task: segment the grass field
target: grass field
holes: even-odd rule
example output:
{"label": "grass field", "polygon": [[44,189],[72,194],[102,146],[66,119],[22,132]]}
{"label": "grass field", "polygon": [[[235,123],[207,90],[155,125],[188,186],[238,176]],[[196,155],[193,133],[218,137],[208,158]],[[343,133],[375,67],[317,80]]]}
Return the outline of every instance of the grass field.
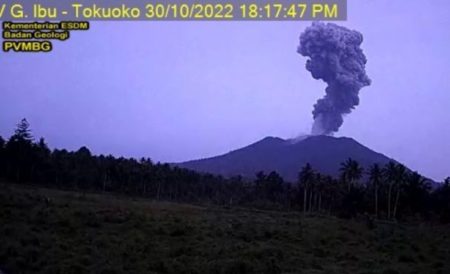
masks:
{"label": "grass field", "polygon": [[305,217],[296,212],[279,212],[232,208],[206,207],[141,200],[97,194],[88,194],[0,184],[0,270],[7,274],[24,273],[243,273],[450,273],[450,226],[416,226],[379,224],[372,230],[363,222],[316,216]]}

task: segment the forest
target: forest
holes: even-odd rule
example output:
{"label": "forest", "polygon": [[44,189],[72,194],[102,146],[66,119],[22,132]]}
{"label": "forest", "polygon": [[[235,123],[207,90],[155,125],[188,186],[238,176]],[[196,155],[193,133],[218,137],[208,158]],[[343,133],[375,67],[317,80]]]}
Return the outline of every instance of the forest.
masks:
{"label": "forest", "polygon": [[354,218],[360,216],[366,216],[371,219],[417,223],[422,222],[450,223],[450,177],[443,182],[436,183],[409,169],[400,163],[392,161],[385,166],[373,165],[365,171],[356,160],[350,159],[341,164],[339,179],[318,173],[312,165],[299,166],[298,180],[294,182],[287,182],[276,172],[267,173],[259,172],[252,178],[245,178],[238,176],[227,178],[210,174],[204,174],[180,168],[173,165],[153,162],[150,158],[138,159],[100,155],[93,155],[87,147],[82,147],[76,151],[68,151],[64,149],[49,149],[44,138],[34,139],[30,125],[26,119],[22,119],[9,139],[0,138],[0,179],[7,183],[39,186],[64,190],[72,190],[84,193],[107,193],[156,200],[203,205],[215,205],[229,207],[243,207],[284,211],[292,211],[335,216],[343,218]]}

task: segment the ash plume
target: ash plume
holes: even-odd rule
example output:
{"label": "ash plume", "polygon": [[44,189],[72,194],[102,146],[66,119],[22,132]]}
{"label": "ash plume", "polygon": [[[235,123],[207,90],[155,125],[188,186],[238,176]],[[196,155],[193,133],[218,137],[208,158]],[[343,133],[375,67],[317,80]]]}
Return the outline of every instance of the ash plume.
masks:
{"label": "ash plume", "polygon": [[326,94],[323,98],[319,99],[314,106],[313,114],[314,122],[312,129],[312,135],[330,135],[338,131],[343,122],[343,114],[349,114],[359,103],[359,92],[362,87],[370,85],[371,81],[366,74],[365,67],[367,60],[360,46],[363,41],[363,37],[361,33],[330,23],[326,24],[318,22],[315,22],[303,32],[300,37],[300,44],[298,48],[298,53],[309,58],[306,63],[306,69],[311,72],[313,79],[321,79],[327,83]]}

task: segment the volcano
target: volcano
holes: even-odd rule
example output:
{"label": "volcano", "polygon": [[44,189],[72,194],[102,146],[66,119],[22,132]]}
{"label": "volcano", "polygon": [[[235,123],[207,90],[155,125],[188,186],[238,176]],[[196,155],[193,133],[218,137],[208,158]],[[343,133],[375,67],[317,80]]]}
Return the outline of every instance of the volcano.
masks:
{"label": "volcano", "polygon": [[278,173],[286,180],[292,182],[296,182],[299,171],[306,163],[310,163],[315,170],[334,177],[338,176],[341,163],[345,162],[348,158],[358,161],[361,166],[366,170],[374,163],[384,165],[393,159],[376,152],[364,146],[351,138],[343,137],[338,138],[334,137],[321,135],[322,136],[309,136],[292,140],[286,140],[275,137],[267,137],[257,142],[250,145],[219,156],[175,164],[177,166],[205,173],[220,175],[227,177],[240,175],[246,178],[253,178],[257,172],[262,171],[268,173],[274,171]]}

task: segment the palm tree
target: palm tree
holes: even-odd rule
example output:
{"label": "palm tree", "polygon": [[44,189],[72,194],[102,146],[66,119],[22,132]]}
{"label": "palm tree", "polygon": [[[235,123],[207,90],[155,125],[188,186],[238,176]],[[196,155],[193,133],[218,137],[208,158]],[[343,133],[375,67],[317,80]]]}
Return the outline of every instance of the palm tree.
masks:
{"label": "palm tree", "polygon": [[331,214],[333,208],[334,202],[337,197],[339,190],[338,185],[336,181],[332,176],[326,175],[323,181],[323,195],[327,204],[327,208],[328,214],[332,215]]}
{"label": "palm tree", "polygon": [[350,158],[346,161],[346,162],[342,163],[340,169],[342,178],[348,185],[348,191],[350,191],[351,186],[358,180],[362,177],[363,172],[363,168],[360,166],[358,162]]}
{"label": "palm tree", "polygon": [[317,182],[316,180],[317,198],[317,211],[320,213],[322,210],[323,199],[326,191],[327,189],[327,184],[332,181],[332,178],[330,176],[326,176],[322,175],[319,173],[317,173],[316,178]]}
{"label": "palm tree", "polygon": [[370,182],[372,183],[374,191],[374,212],[377,219],[378,217],[378,189],[382,180],[383,176],[382,171],[379,165],[380,164],[373,164],[370,168],[369,172],[368,173]]}
{"label": "palm tree", "polygon": [[303,204],[303,209],[304,213],[306,213],[307,207],[307,198],[308,186],[310,185],[311,181],[313,178],[314,173],[310,164],[308,162],[302,169],[299,174],[298,179],[300,187],[301,186],[303,186],[304,195]]}
{"label": "palm tree", "polygon": [[431,187],[426,178],[422,177],[418,172],[414,172],[406,176],[405,184],[404,186],[405,196],[408,200],[409,209],[413,212],[419,212],[425,203]]}
{"label": "palm tree", "polygon": [[405,182],[407,174],[407,171],[405,166],[401,164],[397,164],[396,166],[395,179],[396,191],[396,195],[393,212],[393,216],[392,216],[395,220],[397,211],[400,194],[401,191]]}
{"label": "palm tree", "polygon": [[314,208],[317,210],[318,210],[319,189],[319,184],[320,186],[322,179],[323,181],[322,175],[319,173],[315,173],[313,177],[313,179],[310,185],[310,192],[309,203],[310,205],[309,207],[313,212]]}
{"label": "palm tree", "polygon": [[450,184],[450,177],[447,177],[444,181],[444,185],[449,186]]}
{"label": "palm tree", "polygon": [[387,214],[387,218],[390,219],[391,215],[391,202],[392,188],[396,178],[396,163],[392,161],[391,161],[384,167],[383,172],[384,176],[386,179],[388,183],[388,190],[387,209],[388,213]]}

